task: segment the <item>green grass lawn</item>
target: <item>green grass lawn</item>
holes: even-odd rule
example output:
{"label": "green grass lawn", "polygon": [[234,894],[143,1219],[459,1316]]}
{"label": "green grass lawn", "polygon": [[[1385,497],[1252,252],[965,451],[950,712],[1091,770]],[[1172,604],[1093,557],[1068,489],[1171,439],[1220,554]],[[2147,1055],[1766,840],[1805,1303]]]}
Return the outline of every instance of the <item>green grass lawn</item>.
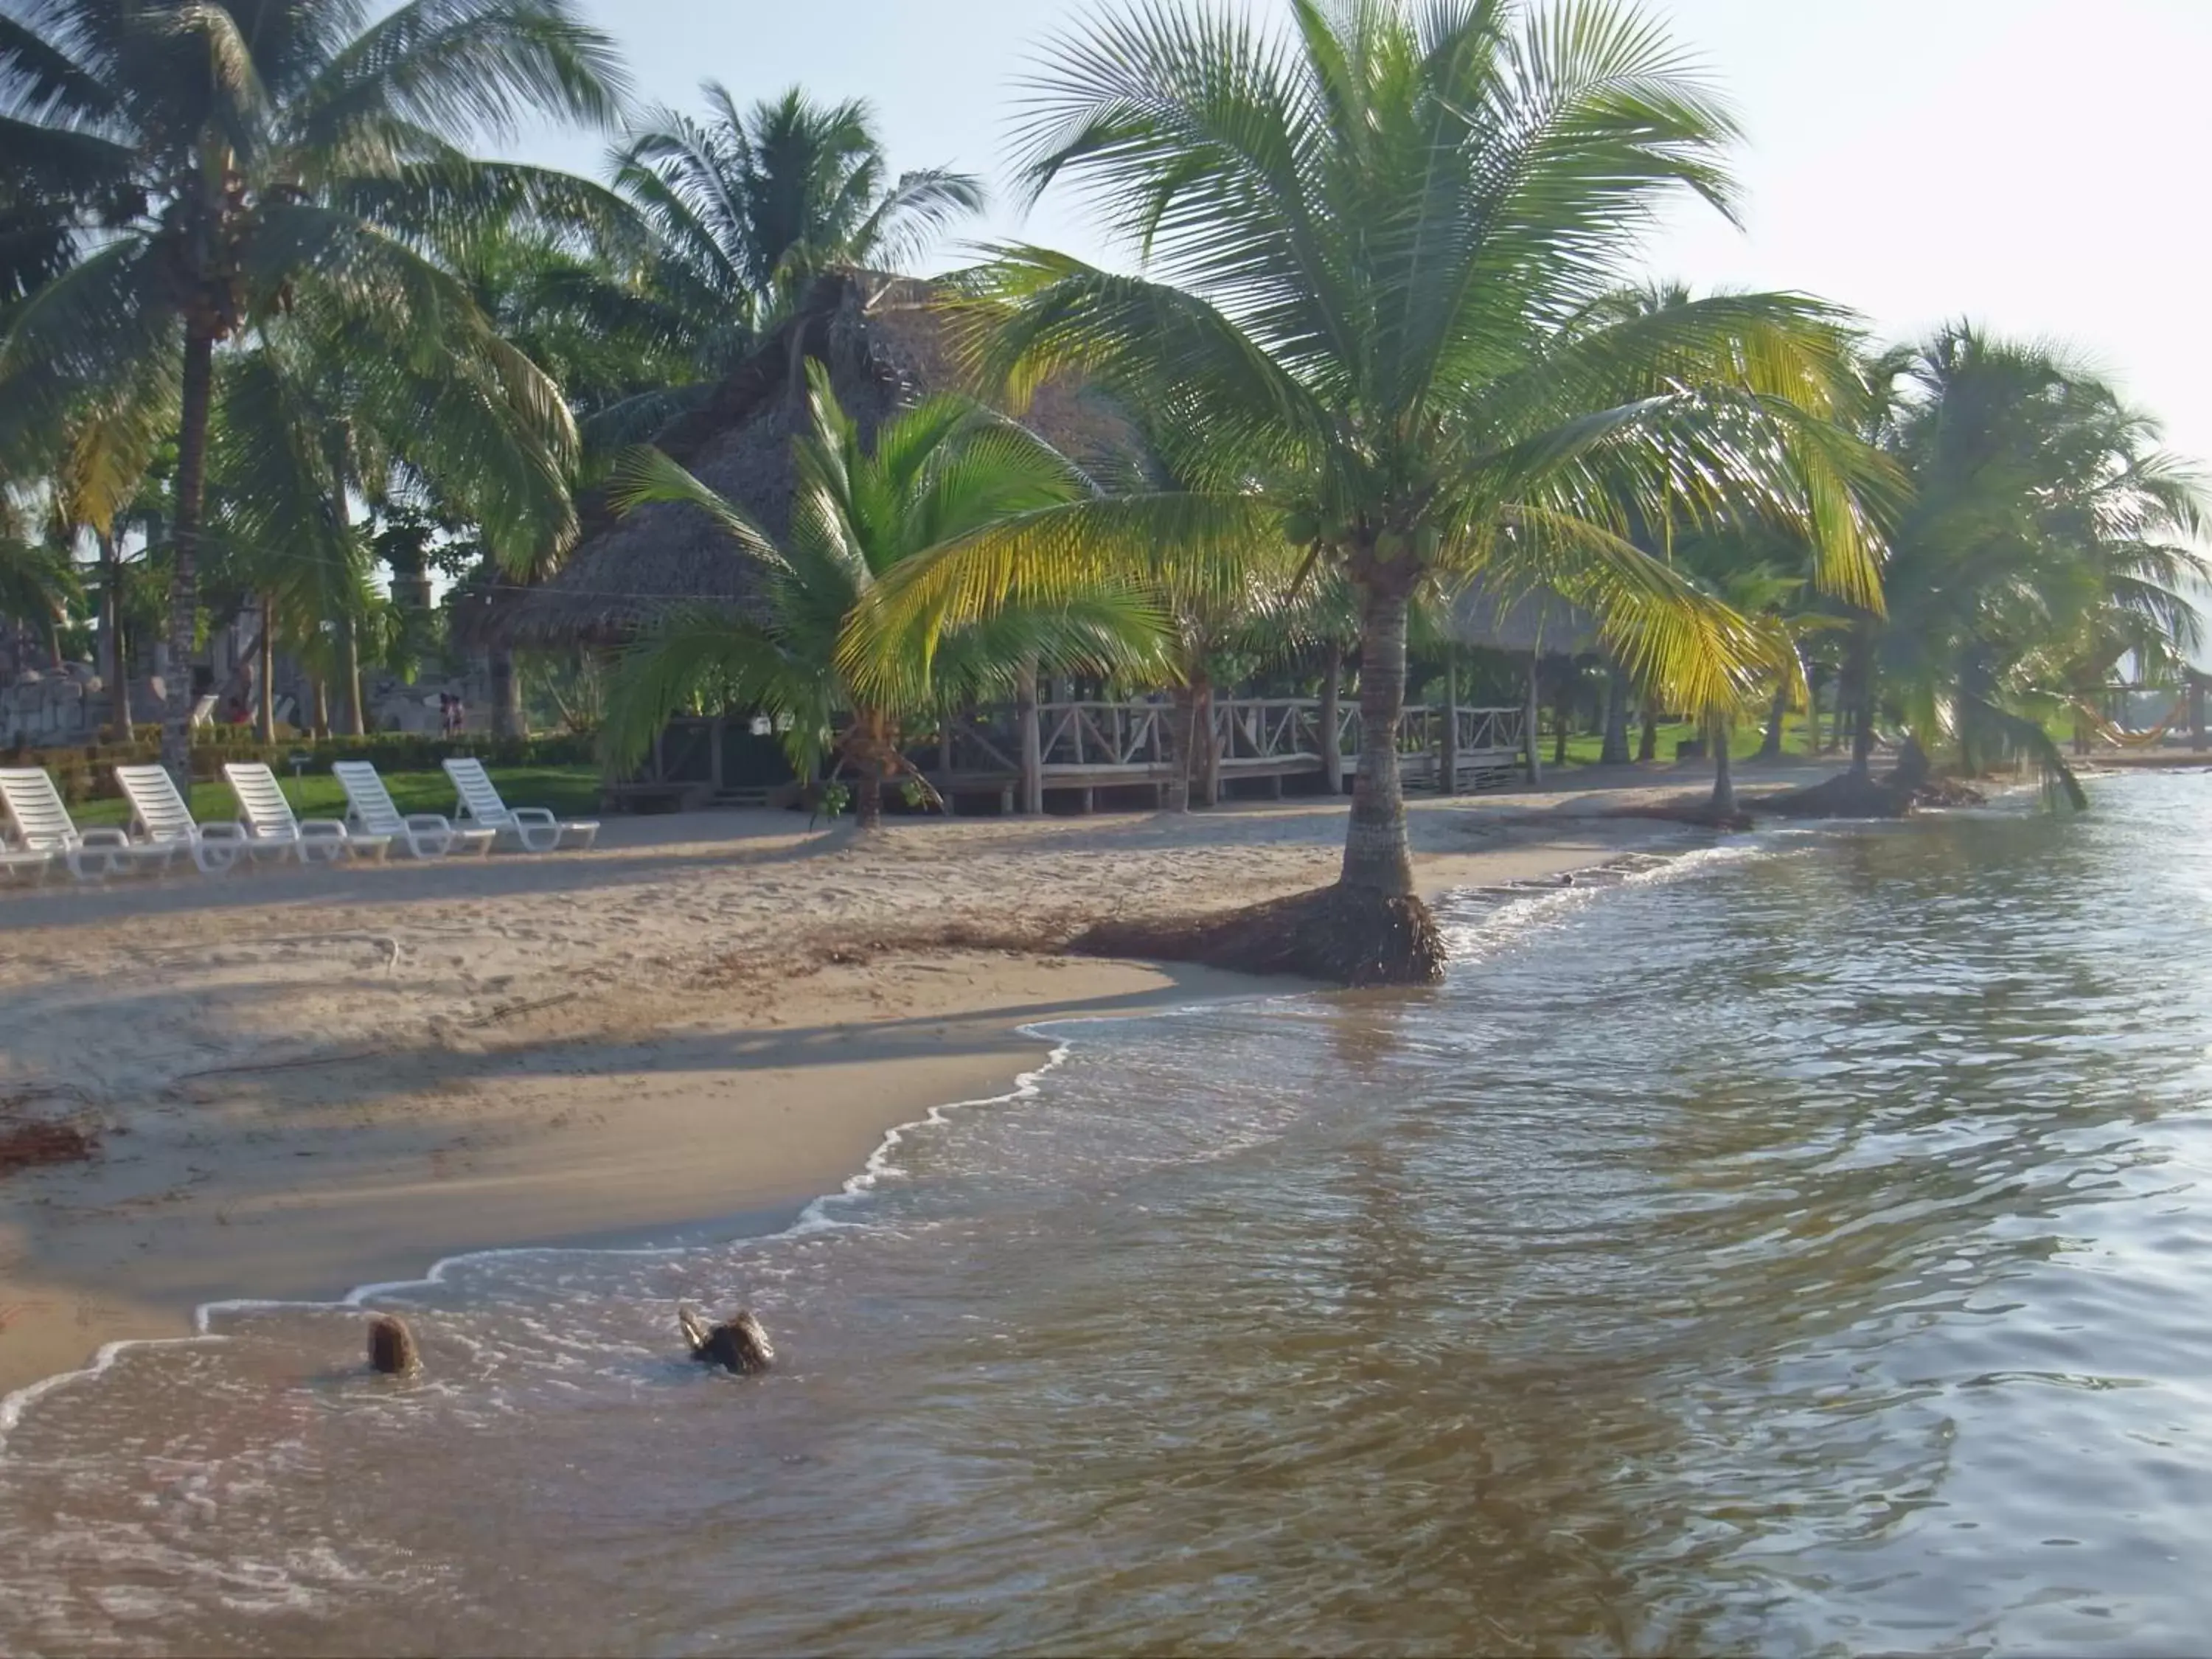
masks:
{"label": "green grass lawn", "polygon": [[[597,812],[600,775],[594,766],[489,768],[489,775],[509,807],[543,806],[562,817],[588,817]],[[401,812],[428,811],[453,816],[456,806],[455,789],[442,771],[386,773],[383,779]],[[328,772],[307,772],[296,780],[280,769],[279,776],[297,817],[343,819],[347,806],[341,786]],[[190,801],[195,817],[203,822],[239,819],[240,810],[227,783],[196,784]],[[129,808],[125,800],[104,799],[80,804],[70,810],[79,827],[126,824]]]}
{"label": "green grass lawn", "polygon": [[[1663,723],[1658,728],[1657,762],[1672,764],[1677,743],[1697,736],[1696,726],[1689,722]],[[1785,756],[1800,757],[1814,754],[1817,746],[1802,719],[1793,717],[1784,722],[1784,745]],[[1741,722],[1731,735],[1731,754],[1738,759],[1747,760],[1757,753],[1763,741],[1763,724]],[[1571,736],[1567,750],[1570,764],[1596,764],[1602,747],[1601,734],[1587,733]],[[1553,739],[1548,735],[1544,738],[1540,752],[1547,765],[1552,762]],[[1632,757],[1640,737],[1640,725],[1632,724],[1629,735]]]}

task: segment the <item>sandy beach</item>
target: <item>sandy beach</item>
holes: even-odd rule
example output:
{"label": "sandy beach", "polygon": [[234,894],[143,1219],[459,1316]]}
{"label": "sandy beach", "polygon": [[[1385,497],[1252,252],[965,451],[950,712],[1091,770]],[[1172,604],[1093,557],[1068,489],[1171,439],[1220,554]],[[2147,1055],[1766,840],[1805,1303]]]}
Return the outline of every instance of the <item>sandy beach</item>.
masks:
{"label": "sandy beach", "polygon": [[[615,819],[595,852],[438,866],[299,870],[0,894],[0,1098],[15,1115],[65,1116],[100,1139],[94,1160],[18,1172],[0,1182],[0,1394],[80,1364],[109,1340],[187,1334],[196,1306],[220,1297],[334,1297],[358,1283],[417,1276],[441,1255],[493,1246],[614,1241],[700,1224],[732,1232],[776,1225],[858,1170],[888,1129],[940,1103],[1000,1093],[1046,1050],[1018,1025],[1296,988],[1200,970],[1068,957],[1018,947],[1097,919],[1234,906],[1322,884],[1335,873],[1342,802],[1246,805],[1182,817],[895,821],[870,843],[781,812]],[[1553,874],[1684,835],[1661,823],[1604,816],[1628,797],[1587,787],[1415,804],[1411,819],[1422,880],[1431,890]]]}

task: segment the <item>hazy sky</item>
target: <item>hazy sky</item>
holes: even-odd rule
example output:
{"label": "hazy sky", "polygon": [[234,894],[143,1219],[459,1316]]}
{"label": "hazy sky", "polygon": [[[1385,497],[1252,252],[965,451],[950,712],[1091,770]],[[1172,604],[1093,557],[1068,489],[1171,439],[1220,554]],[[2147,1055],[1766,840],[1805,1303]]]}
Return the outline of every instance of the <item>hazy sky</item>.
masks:
{"label": "hazy sky", "polygon": [[[1968,315],[1999,331],[2069,341],[2166,421],[2175,447],[2212,460],[2212,337],[2199,307],[2212,268],[2205,184],[2212,154],[2212,0],[1652,0],[1735,103],[1748,134],[1738,165],[1748,200],[1741,232],[1704,209],[1682,213],[1650,248],[1650,270],[1696,283],[1799,288],[1860,310],[1886,335],[1915,332],[1950,316]],[[702,78],[718,77],[745,100],[799,81],[823,97],[862,96],[874,103],[896,166],[951,164],[998,178],[1024,63],[1093,0],[586,0],[628,49],[643,94],[685,106]],[[1022,234],[1094,258],[1105,252],[1076,204],[1047,197]],[[530,147],[542,159],[596,170],[602,143],[557,138]],[[988,230],[1012,234],[1017,221],[1003,209]],[[1264,15],[1277,0],[1245,0]]]}

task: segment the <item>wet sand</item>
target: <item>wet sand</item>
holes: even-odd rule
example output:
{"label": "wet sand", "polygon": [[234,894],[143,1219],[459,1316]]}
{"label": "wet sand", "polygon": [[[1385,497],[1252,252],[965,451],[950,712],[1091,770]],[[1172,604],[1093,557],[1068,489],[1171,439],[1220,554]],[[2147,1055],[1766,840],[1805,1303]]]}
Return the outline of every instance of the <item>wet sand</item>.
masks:
{"label": "wet sand", "polygon": [[[889,1129],[944,1103],[1002,1093],[1046,1048],[1017,1026],[1294,988],[1206,971],[943,945],[947,931],[1048,936],[1081,919],[1231,907],[1322,884],[1334,876],[1344,805],[1313,801],[1173,817],[896,822],[871,845],[782,814],[732,812],[614,822],[595,853],[390,869],[285,871],[0,895],[0,1098],[15,1115],[64,1116],[100,1136],[99,1157],[0,1180],[0,1394],[79,1364],[110,1340],[187,1334],[198,1305],[221,1297],[334,1297],[359,1283],[416,1277],[440,1256],[495,1246],[610,1242],[701,1225],[730,1232],[780,1224],[858,1170]],[[1419,802],[1412,815],[1422,882],[1434,890],[1552,874],[1683,832],[1596,815],[1620,803],[1617,789]]]}

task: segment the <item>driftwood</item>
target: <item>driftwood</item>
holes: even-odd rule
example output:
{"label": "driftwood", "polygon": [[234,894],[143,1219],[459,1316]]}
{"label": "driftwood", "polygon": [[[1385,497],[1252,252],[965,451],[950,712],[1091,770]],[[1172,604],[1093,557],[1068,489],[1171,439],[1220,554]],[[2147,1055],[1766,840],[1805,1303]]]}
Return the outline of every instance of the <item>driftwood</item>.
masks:
{"label": "driftwood", "polygon": [[402,1376],[412,1375],[422,1368],[419,1353],[409,1327],[394,1316],[378,1315],[370,1322],[368,1345],[368,1362],[372,1370],[380,1374]]}
{"label": "driftwood", "polygon": [[750,1376],[767,1371],[775,1361],[775,1350],[763,1328],[750,1310],[741,1310],[726,1321],[711,1326],[690,1307],[679,1305],[678,1315],[679,1326],[695,1358],[703,1363],[719,1364],[734,1374]]}

